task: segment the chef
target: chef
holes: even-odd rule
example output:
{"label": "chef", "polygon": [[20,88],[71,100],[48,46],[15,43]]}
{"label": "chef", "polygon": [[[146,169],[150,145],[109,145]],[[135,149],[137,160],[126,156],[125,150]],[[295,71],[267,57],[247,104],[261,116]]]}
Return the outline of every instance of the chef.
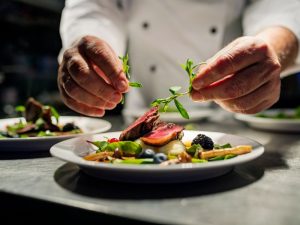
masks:
{"label": "chef", "polygon": [[[63,44],[59,59],[58,85],[64,103],[73,110],[86,115],[102,117],[107,109],[113,109],[121,101],[122,95],[126,93],[126,107],[138,108],[148,106],[155,99],[169,96],[168,87],[177,85],[187,88],[189,80],[185,72],[180,66],[188,58],[193,59],[195,63],[206,61],[207,63],[199,68],[197,76],[193,81],[190,97],[182,103],[188,108],[209,101],[213,101],[228,111],[251,114],[267,109],[277,101],[280,95],[280,74],[288,67],[300,61],[298,49],[300,34],[300,0],[258,0],[254,1],[238,0],[67,0],[62,15],[60,30]],[[129,53],[132,79],[143,84],[143,89],[130,88],[118,56],[122,56],[127,52]]]}

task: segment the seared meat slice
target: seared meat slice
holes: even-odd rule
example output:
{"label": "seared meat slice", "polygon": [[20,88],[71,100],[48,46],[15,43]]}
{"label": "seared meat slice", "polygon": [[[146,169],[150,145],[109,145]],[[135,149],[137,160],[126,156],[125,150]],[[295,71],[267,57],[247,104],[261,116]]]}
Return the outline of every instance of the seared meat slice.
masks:
{"label": "seared meat slice", "polygon": [[26,103],[25,108],[26,106],[25,114],[25,118],[27,122],[34,122],[41,116],[43,109],[43,105],[37,101],[33,98],[29,98]]}
{"label": "seared meat slice", "polygon": [[56,131],[60,131],[59,127],[52,123],[52,117],[51,119],[52,115],[51,110],[50,108],[45,108],[43,109],[42,118],[45,122],[44,126],[44,130]]}
{"label": "seared meat slice", "polygon": [[132,141],[135,140],[149,132],[153,129],[154,125],[158,119],[159,118],[158,111],[158,107],[153,107],[142,116],[139,118],[134,122],[126,129],[122,132],[119,138],[119,140],[123,141],[128,140]]}
{"label": "seared meat slice", "polygon": [[162,123],[161,123],[153,130],[142,137],[140,139],[146,144],[154,146],[161,146],[166,144],[173,140],[182,138],[183,132],[182,132],[184,128],[181,126],[171,123],[166,124]]}

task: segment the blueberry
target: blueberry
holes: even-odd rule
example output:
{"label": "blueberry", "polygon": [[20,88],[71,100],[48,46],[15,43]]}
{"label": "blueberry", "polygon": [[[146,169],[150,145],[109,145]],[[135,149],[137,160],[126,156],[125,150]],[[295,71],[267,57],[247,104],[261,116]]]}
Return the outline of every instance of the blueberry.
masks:
{"label": "blueberry", "polygon": [[139,157],[140,158],[153,158],[155,154],[154,150],[150,149],[146,149],[143,151],[142,152]]}
{"label": "blueberry", "polygon": [[153,162],[157,164],[161,163],[167,160],[168,159],[166,155],[163,153],[157,153],[153,158]]}

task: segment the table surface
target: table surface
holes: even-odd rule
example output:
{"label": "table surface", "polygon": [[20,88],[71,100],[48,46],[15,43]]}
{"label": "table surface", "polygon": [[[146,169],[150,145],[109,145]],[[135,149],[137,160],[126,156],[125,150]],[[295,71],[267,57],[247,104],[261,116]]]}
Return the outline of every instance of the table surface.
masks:
{"label": "table surface", "polygon": [[[289,134],[273,133],[254,130],[234,120],[231,115],[222,111],[217,113],[213,118],[205,122],[198,122],[199,129],[207,131],[216,131],[235,134],[251,138],[265,145],[266,150],[263,156],[252,162],[237,167],[230,173],[220,177],[204,181],[178,184],[131,184],[111,182],[90,177],[81,172],[77,166],[63,162],[46,154],[4,155],[0,153],[0,192],[33,198],[83,209],[96,213],[102,213],[155,223],[168,224],[223,224],[227,225],[242,224],[270,224],[274,225],[281,224],[300,224],[300,141],[299,134]],[[124,123],[121,116],[103,118],[113,122],[112,130],[119,130],[124,128]]]}

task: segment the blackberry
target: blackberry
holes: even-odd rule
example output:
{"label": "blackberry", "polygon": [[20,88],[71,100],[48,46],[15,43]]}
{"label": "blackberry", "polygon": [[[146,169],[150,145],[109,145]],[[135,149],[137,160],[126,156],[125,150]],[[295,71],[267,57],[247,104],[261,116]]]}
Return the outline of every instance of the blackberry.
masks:
{"label": "blackberry", "polygon": [[211,138],[203,134],[198,134],[194,139],[193,138],[192,145],[196,144],[200,144],[203,149],[206,150],[212,150],[214,147],[214,143]]}
{"label": "blackberry", "polygon": [[80,128],[73,123],[67,123],[63,126],[62,131],[65,132],[66,132],[78,129]]}

